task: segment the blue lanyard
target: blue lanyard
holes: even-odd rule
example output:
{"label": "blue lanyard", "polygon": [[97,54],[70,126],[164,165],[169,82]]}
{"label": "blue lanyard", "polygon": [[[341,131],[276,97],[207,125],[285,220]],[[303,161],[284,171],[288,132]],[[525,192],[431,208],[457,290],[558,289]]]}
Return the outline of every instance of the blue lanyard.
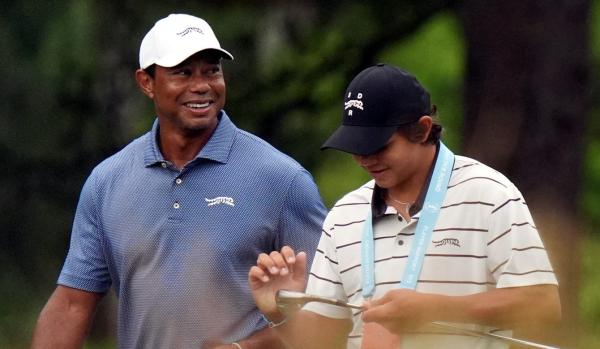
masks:
{"label": "blue lanyard", "polygon": [[[422,267],[424,256],[442,205],[450,178],[454,161],[454,155],[441,141],[439,152],[418,223],[415,232],[415,236],[400,285],[399,288],[415,289]],[[374,265],[375,261],[374,256],[375,252],[373,235],[372,214],[370,209],[364,223],[361,247],[363,289],[362,292],[364,298],[368,298],[372,297],[375,288]]]}

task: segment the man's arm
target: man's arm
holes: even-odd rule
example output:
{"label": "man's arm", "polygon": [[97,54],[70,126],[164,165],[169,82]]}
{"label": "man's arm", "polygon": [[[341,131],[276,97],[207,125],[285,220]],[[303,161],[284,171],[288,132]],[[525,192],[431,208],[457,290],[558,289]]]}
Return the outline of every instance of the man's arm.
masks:
{"label": "man's arm", "polygon": [[506,329],[519,329],[532,330],[532,326],[541,327],[554,324],[561,318],[561,311],[557,285],[534,285],[533,286],[502,288],[481,293],[464,296],[449,296],[434,294],[420,293],[410,290],[399,289],[388,292],[385,296],[367,304],[367,308],[364,312],[362,317],[365,322],[376,322],[381,324],[389,330],[395,333],[401,333],[426,324],[433,321],[448,321],[453,322],[476,323]]}
{"label": "man's arm", "polygon": [[103,296],[103,294],[79,290],[59,285],[54,292],[41,312],[35,328],[31,347],[32,349],[51,348],[80,348],[82,347],[93,318],[96,308]]}

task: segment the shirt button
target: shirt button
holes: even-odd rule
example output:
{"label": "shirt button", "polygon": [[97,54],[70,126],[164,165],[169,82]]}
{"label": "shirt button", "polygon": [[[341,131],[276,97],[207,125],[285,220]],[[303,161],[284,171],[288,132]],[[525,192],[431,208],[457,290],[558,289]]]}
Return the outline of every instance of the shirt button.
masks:
{"label": "shirt button", "polygon": [[166,162],[162,162],[161,165],[164,169],[165,168],[167,167],[167,163]]}
{"label": "shirt button", "polygon": [[173,208],[175,209],[179,209],[180,207],[180,203],[176,202],[173,204]]}
{"label": "shirt button", "polygon": [[177,178],[175,181],[175,183],[179,185],[180,184],[182,183],[182,179],[181,178]]}
{"label": "shirt button", "polygon": [[405,243],[404,242],[403,240],[398,240],[398,242],[397,242],[399,246],[401,246]]}

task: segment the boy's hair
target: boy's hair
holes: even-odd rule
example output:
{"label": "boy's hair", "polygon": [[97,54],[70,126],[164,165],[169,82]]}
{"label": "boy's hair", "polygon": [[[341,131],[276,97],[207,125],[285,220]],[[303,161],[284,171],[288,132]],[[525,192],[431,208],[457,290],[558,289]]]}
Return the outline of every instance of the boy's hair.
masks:
{"label": "boy's hair", "polygon": [[[399,127],[398,130],[407,137],[410,142],[416,143],[421,142],[425,131],[421,125],[417,121],[410,124],[404,125]],[[433,105],[431,115],[430,115],[433,119],[433,123],[428,137],[424,142],[431,144],[437,144],[441,139],[443,128],[436,119],[437,110],[435,105]]]}

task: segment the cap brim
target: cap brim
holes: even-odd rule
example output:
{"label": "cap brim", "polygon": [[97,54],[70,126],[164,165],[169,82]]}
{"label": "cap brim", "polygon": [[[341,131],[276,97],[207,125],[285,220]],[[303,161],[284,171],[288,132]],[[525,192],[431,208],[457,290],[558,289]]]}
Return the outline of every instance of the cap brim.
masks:
{"label": "cap brim", "polygon": [[322,150],[330,148],[357,155],[368,155],[373,154],[380,150],[386,145],[393,133],[397,130],[398,126],[388,126],[378,127],[358,126],[342,125],[333,133],[321,147]]}
{"label": "cap brim", "polygon": [[222,58],[224,58],[230,60],[234,60],[234,58],[232,54],[225,50],[221,48],[211,48],[214,50],[220,51],[221,55],[222,53]]}
{"label": "cap brim", "polygon": [[[152,64],[156,64],[160,66],[167,67],[173,67],[181,63],[190,57],[199,52],[204,51],[214,51],[219,53],[222,58],[230,60],[234,59],[232,55],[227,51],[221,48],[208,47],[208,48],[203,47],[194,49],[195,48],[191,48],[186,52],[177,52],[171,55],[163,57],[160,59],[158,59],[154,62]],[[151,64],[147,64],[147,66],[151,65]]]}

